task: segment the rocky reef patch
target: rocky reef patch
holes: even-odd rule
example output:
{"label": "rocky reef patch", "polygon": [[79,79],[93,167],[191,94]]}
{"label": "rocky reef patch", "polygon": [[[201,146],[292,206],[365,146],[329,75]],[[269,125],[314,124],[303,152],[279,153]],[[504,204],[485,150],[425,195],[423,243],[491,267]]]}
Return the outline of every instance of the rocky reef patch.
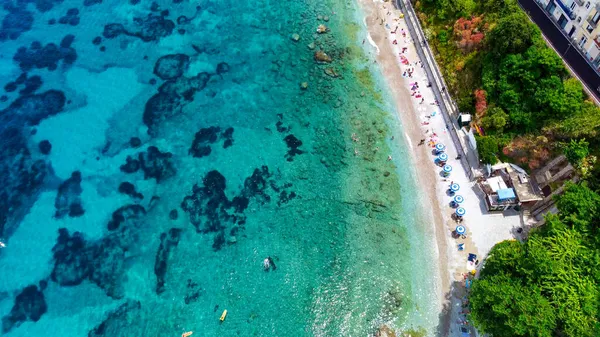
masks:
{"label": "rocky reef patch", "polygon": [[19,6],[14,6],[9,2],[5,1],[3,4],[4,9],[8,11],[8,13],[2,20],[2,28],[0,31],[0,41],[11,40],[16,40],[22,34],[30,30],[34,21],[33,13]]}
{"label": "rocky reef patch", "polygon": [[297,155],[303,154],[305,152],[299,149],[299,147],[303,145],[302,141],[297,138],[292,134],[290,134],[284,138],[284,140],[288,148],[288,150],[285,156],[286,160],[290,162],[293,161],[294,157]]}
{"label": "rocky reef patch", "polygon": [[120,171],[127,173],[132,173],[137,172],[140,168],[144,173],[144,179],[148,179],[155,178],[158,183],[175,175],[176,171],[172,158],[172,154],[169,152],[161,152],[156,146],[149,146],[145,152],[139,152],[137,158],[129,156],[126,159],[126,163],[120,166]]}
{"label": "rocky reef patch", "polygon": [[[287,191],[292,185],[288,183],[280,187],[266,165],[254,170],[251,176],[245,179],[244,186],[239,194],[229,199],[225,192],[227,186],[225,177],[219,172],[215,170],[208,172],[203,179],[203,186],[194,185],[191,195],[186,196],[182,202],[181,207],[189,216],[190,221],[199,233],[214,233],[212,249],[219,251],[226,242],[230,244],[237,242],[236,234],[244,225],[246,221],[245,211],[252,200],[261,204],[270,203],[271,197],[267,191],[272,190],[281,195],[285,195],[285,200],[280,197],[279,205],[296,197],[295,192]],[[230,231],[226,238],[226,230]]]}
{"label": "rocky reef patch", "polygon": [[74,63],[77,58],[77,51],[71,46],[76,36],[69,34],[62,39],[59,45],[53,43],[49,43],[44,46],[38,41],[33,41],[29,47],[20,47],[12,59],[17,62],[23,71],[27,71],[35,68],[39,69],[46,68],[50,71],[54,71],[58,68],[58,64],[61,60],[64,66],[68,66]]}
{"label": "rocky reef patch", "polygon": [[55,206],[56,210],[55,215],[56,218],[61,218],[67,215],[71,217],[77,217],[85,214],[80,196],[82,192],[81,183],[82,179],[81,174],[78,170],[72,173],[71,177],[62,183],[59,187],[55,201]]}
{"label": "rocky reef patch", "polygon": [[71,236],[66,228],[59,229],[59,236],[56,244],[53,248],[54,266],[51,276],[52,280],[62,286],[75,286],[88,279],[106,292],[108,296],[117,299],[123,298],[124,294],[122,283],[125,276],[125,261],[131,249],[139,238],[143,216],[147,213],[143,206],[137,205],[127,205],[120,208],[113,213],[112,218],[108,225],[109,234],[101,239],[94,241],[86,241],[82,233],[74,232]]}
{"label": "rocky reef patch", "polygon": [[157,280],[156,285],[156,293],[161,294],[165,289],[165,276],[167,271],[168,261],[170,254],[171,250],[178,245],[180,238],[181,232],[182,230],[178,228],[172,228],[167,232],[161,234],[160,239],[160,244],[156,255],[154,268],[154,272],[156,276]]}
{"label": "rocky reef patch", "polygon": [[14,304],[9,314],[2,318],[2,332],[5,333],[9,332],[12,328],[17,327],[26,321],[30,321],[37,322],[47,310],[47,306],[43,292],[46,285],[46,281],[42,281],[39,288],[35,285],[31,285],[26,287],[16,296]]}
{"label": "rocky reef patch", "polygon": [[97,326],[88,333],[88,337],[98,337],[119,336],[131,326],[132,322],[138,315],[141,308],[141,304],[140,301],[132,300],[128,300],[113,311],[109,313],[107,317]]}
{"label": "rocky reef patch", "polygon": [[234,130],[231,126],[221,133],[221,127],[211,126],[212,127],[204,128],[200,129],[195,135],[194,140],[190,149],[189,152],[194,157],[200,158],[209,155],[212,151],[211,144],[213,144],[219,140],[223,140],[223,148],[227,148],[233,145],[233,134]]}
{"label": "rocky reef patch", "polygon": [[166,15],[161,14],[157,15],[151,13],[144,17],[137,17],[133,19],[133,24],[129,30],[123,24],[117,23],[111,23],[104,26],[103,36],[108,39],[112,39],[122,35],[126,35],[138,38],[145,42],[157,41],[162,38],[171,35],[175,26],[174,22],[165,18]]}

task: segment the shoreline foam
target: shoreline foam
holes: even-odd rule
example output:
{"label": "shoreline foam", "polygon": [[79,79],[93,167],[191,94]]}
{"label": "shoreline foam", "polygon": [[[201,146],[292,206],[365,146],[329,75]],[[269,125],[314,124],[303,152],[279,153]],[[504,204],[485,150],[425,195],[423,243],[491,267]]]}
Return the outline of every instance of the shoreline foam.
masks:
{"label": "shoreline foam", "polygon": [[[441,199],[444,191],[438,189],[436,183],[431,183],[439,180],[433,165],[431,155],[425,146],[420,147],[413,144],[412,139],[418,140],[424,135],[416,112],[420,107],[416,106],[407,88],[399,62],[388,38],[389,33],[380,21],[384,17],[398,17],[399,10],[392,8],[388,8],[394,15],[388,15],[383,10],[382,6],[391,6],[391,4],[369,0],[358,0],[364,14],[369,38],[373,38],[378,51],[376,58],[389,88],[392,94],[397,113],[403,125],[406,141],[412,151],[413,160],[416,170],[420,173],[416,178],[422,194],[431,202],[436,246],[432,249],[437,253],[438,261],[439,282],[438,297],[441,303],[437,303],[440,313],[436,335],[447,336],[450,329],[449,308],[450,302],[448,298],[451,292],[451,285],[454,280],[453,276],[455,267],[449,263],[452,252],[449,246],[446,225],[446,220],[442,213]],[[410,39],[408,32],[406,39]],[[412,45],[411,40],[408,45]]]}

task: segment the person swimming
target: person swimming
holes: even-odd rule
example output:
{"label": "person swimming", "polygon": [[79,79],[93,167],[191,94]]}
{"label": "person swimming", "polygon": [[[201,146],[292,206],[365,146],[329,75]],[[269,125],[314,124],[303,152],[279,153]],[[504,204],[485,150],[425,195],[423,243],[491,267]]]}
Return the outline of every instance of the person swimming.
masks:
{"label": "person swimming", "polygon": [[268,271],[272,269],[273,271],[277,269],[277,268],[272,258],[269,256],[263,260],[263,267],[265,271]]}

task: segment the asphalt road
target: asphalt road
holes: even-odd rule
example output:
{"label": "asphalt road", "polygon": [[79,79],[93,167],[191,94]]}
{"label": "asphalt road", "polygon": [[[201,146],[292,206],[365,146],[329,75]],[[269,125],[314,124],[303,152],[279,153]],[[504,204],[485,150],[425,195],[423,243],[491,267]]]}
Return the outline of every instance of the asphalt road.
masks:
{"label": "asphalt road", "polygon": [[547,40],[549,40],[562,58],[566,62],[595,97],[597,101],[600,101],[600,76],[586,60],[582,54],[578,51],[576,46],[571,45],[570,40],[566,37],[564,32],[557,27],[554,22],[549,19],[545,11],[539,7],[535,0],[517,0],[535,23],[536,23],[543,33]]}

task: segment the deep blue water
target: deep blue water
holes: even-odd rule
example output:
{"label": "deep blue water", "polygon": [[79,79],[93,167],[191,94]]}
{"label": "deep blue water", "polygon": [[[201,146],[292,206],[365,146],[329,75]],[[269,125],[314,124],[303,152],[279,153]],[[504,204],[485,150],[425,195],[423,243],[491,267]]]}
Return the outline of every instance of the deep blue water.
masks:
{"label": "deep blue water", "polygon": [[[356,5],[350,1],[200,1],[21,0],[3,1],[0,58],[2,94],[0,100],[0,171],[2,175],[0,206],[0,235],[6,246],[0,250],[0,315],[5,336],[178,336],[185,331],[204,336],[367,336],[383,324],[429,331],[435,326],[435,277],[427,213],[418,197],[406,145],[390,138],[402,132],[377,70],[359,43],[365,34]],[[386,160],[388,154],[406,159],[400,168]],[[270,256],[271,268],[265,272],[262,261]],[[226,308],[229,314],[222,324],[218,318]],[[327,26],[327,33],[316,33],[320,24]]]}

